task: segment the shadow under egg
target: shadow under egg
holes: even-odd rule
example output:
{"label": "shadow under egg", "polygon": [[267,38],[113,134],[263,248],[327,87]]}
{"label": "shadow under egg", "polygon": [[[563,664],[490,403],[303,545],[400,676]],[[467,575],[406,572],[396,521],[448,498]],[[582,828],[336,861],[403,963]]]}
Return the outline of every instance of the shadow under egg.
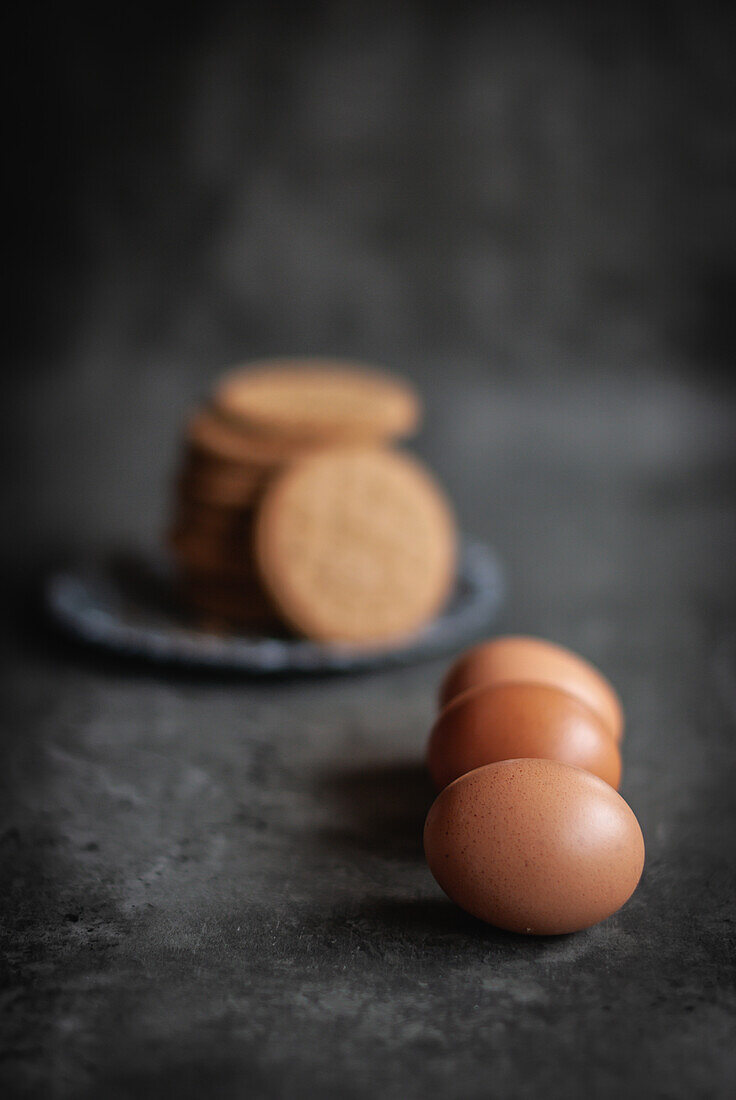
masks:
{"label": "shadow under egg", "polygon": [[390,859],[423,860],[422,839],[424,820],[436,795],[423,763],[417,760],[405,760],[393,763],[331,768],[321,772],[316,783],[316,794],[330,806],[334,824],[319,830],[320,841],[329,848],[357,850]]}

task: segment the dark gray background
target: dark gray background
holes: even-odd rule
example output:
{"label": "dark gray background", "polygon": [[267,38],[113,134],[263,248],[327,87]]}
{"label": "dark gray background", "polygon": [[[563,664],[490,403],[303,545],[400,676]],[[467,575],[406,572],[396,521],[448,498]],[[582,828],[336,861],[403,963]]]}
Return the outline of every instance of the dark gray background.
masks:
{"label": "dark gray background", "polygon": [[[169,17],[163,10],[28,13],[13,68],[21,144],[10,162],[17,195],[8,218],[18,231],[7,262],[14,277],[2,440],[9,463],[3,529],[5,696],[2,827],[5,963],[2,1072],[13,1095],[73,1097],[185,1096],[506,1097],[726,1097],[734,1077],[733,743],[736,721],[734,391],[726,372],[733,356],[733,42],[726,19],[702,4],[580,9],[572,5],[340,5],[259,13],[214,3]],[[417,445],[452,494],[462,527],[487,539],[504,558],[510,589],[499,630],[536,632],[577,648],[599,664],[621,691],[628,716],[623,793],[640,817],[649,853],[640,889],[621,913],[586,933],[554,939],[515,938],[473,922],[442,897],[421,857],[421,824],[431,797],[420,763],[442,663],[349,679],[264,683],[161,672],[97,657],[54,638],[32,607],[42,569],[66,554],[155,543],[163,524],[180,420],[222,366],[253,355],[303,352],[350,354],[405,372],[425,394],[428,420]]]}

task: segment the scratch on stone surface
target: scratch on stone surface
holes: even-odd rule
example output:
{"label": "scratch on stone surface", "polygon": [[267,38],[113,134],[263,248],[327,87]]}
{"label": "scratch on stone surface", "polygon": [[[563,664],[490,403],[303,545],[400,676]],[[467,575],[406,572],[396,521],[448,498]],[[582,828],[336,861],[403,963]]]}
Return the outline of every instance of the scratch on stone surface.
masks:
{"label": "scratch on stone surface", "polygon": [[171,849],[158,855],[146,864],[130,872],[126,880],[125,891],[126,896],[122,904],[122,912],[129,912],[138,908],[143,900],[151,895],[147,892],[160,882],[165,889],[169,891],[171,878],[193,877],[197,879],[205,878],[221,866],[227,850],[228,840],[222,833],[215,833],[208,837],[202,849],[198,851],[196,859],[183,861],[181,857],[186,853],[187,845],[186,837],[172,845]]}

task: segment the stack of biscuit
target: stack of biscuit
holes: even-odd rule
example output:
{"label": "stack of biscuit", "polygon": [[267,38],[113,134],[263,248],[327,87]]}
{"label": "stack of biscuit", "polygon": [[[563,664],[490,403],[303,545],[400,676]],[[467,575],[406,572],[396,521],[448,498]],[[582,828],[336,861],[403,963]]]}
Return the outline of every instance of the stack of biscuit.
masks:
{"label": "stack of biscuit", "polygon": [[423,625],[445,601],[454,575],[455,535],[451,512],[441,492],[420,464],[391,445],[417,429],[421,404],[410,387],[381,373],[332,361],[294,360],[259,363],[230,372],[216,385],[208,403],[193,415],[186,429],[169,540],[184,606],[203,628],[252,634],[296,633],[319,641],[371,645],[396,641]]}

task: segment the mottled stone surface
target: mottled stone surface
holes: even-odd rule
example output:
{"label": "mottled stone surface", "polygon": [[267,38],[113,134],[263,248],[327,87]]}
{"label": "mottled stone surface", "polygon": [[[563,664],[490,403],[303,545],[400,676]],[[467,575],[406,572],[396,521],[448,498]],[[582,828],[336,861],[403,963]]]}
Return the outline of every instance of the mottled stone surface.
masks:
{"label": "mottled stone surface", "polygon": [[[6,498],[2,561],[13,601],[3,622],[5,681],[0,843],[3,908],[2,1076],[8,1095],[48,1097],[442,1097],[727,1097],[734,1082],[734,745],[736,713],[735,397],[715,369],[728,358],[731,243],[726,215],[727,83],[721,28],[681,7],[656,34],[642,14],[581,19],[533,7],[376,10],[255,24],[219,6],[168,38],[164,20],[95,30],[51,24],[37,47],[50,65],[48,81],[73,146],[48,144],[67,226],[33,282],[38,321],[16,357],[4,436],[16,465]],[[364,355],[406,372],[426,393],[428,424],[417,445],[452,493],[463,528],[489,540],[506,562],[510,591],[499,629],[547,635],[589,655],[617,684],[628,712],[623,793],[641,820],[648,851],[643,881],[629,905],[598,927],[572,937],[525,939],[483,927],[445,901],[422,860],[420,836],[431,794],[421,764],[441,664],[349,678],[263,682],[166,672],[100,657],[55,637],[32,607],[40,570],[64,553],[153,542],[161,525],[179,421],[220,366],[237,357],[294,349]]]}

